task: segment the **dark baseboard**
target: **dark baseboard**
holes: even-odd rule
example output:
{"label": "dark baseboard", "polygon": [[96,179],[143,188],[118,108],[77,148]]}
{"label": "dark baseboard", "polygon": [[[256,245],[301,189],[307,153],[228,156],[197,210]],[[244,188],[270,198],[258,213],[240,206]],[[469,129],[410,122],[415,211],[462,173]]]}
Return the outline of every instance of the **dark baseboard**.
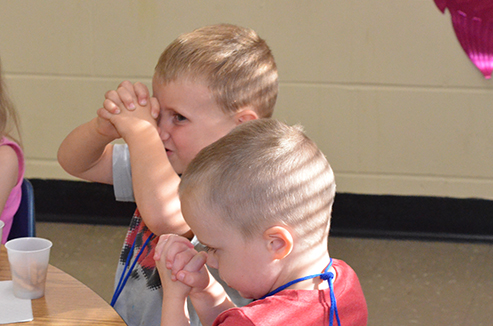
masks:
{"label": "dark baseboard", "polygon": [[[342,193],[337,193],[334,206],[331,230],[331,235],[338,236],[433,240],[474,241],[493,242],[493,201],[480,199],[464,199],[417,196],[367,195]],[[34,189],[37,220],[53,222],[128,225],[136,206],[132,203],[115,202],[112,186],[78,181],[30,179]]]}
{"label": "dark baseboard", "polygon": [[129,225],[130,220],[136,207],[135,203],[123,202],[116,202],[113,190],[113,186],[104,184],[75,181],[44,179],[29,179],[33,186],[35,197],[35,208],[37,221],[52,222],[75,223],[101,224],[120,225]]}
{"label": "dark baseboard", "polygon": [[365,195],[338,193],[335,199],[331,231],[333,235],[358,236],[385,238],[437,240],[480,241],[493,242],[493,201],[473,198],[466,199],[418,196]]}

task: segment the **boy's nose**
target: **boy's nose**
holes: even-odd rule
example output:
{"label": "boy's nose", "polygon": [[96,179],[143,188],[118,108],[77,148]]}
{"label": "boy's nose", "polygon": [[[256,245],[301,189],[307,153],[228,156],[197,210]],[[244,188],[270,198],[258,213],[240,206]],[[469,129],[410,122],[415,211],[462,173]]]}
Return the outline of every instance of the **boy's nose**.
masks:
{"label": "boy's nose", "polygon": [[170,136],[168,132],[163,128],[159,126],[158,127],[158,132],[160,136],[160,137],[163,141],[168,140]]}

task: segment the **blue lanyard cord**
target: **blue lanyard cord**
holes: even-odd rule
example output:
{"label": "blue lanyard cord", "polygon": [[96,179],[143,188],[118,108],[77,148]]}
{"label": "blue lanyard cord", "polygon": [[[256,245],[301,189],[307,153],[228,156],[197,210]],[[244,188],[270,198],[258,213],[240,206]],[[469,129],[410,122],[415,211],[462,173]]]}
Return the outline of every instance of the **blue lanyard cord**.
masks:
{"label": "blue lanyard cord", "polygon": [[338,325],[341,326],[340,320],[338,314],[336,301],[333,284],[334,274],[328,271],[332,265],[332,258],[330,258],[330,261],[327,267],[325,268],[323,273],[311,275],[296,279],[285,284],[272,291],[258,300],[266,299],[265,298],[275,294],[289,287],[294,284],[310,279],[314,278],[319,277],[323,280],[328,281],[329,285],[331,305],[330,306],[329,325],[332,326],[333,324],[333,318],[335,314]]}
{"label": "blue lanyard cord", "polygon": [[123,271],[118,284],[115,290],[112,300],[111,305],[113,306],[115,302],[116,302],[118,289],[120,289],[121,285],[123,281],[125,272],[127,268],[129,265],[131,257],[135,247],[137,236],[136,236],[134,240],[130,250],[127,256]]}
{"label": "blue lanyard cord", "polygon": [[122,291],[138,260],[152,238],[154,238],[154,234],[151,233],[141,248],[138,254],[129,269],[127,273],[126,272],[129,265],[130,261],[132,255],[136,244],[137,236],[135,238],[129,253],[126,260],[123,271],[118,284],[116,288],[111,302],[111,305],[113,308],[117,300]]}
{"label": "blue lanyard cord", "polygon": [[[333,273],[324,271],[324,273],[320,276],[322,280],[327,280],[329,284],[330,294],[331,303],[329,319],[329,325],[331,326],[333,325],[333,321],[334,315],[335,314],[338,325],[341,326],[341,324],[338,313],[336,300],[333,283],[334,275]],[[332,260],[331,258],[331,262],[332,264]]]}

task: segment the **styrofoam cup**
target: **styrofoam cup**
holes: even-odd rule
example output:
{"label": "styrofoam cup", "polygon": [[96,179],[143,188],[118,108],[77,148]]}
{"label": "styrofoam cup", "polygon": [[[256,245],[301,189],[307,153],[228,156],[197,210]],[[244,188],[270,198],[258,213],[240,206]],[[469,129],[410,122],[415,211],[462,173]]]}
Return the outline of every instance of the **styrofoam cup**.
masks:
{"label": "styrofoam cup", "polygon": [[4,222],[0,220],[0,244],[2,243],[2,239],[3,229],[5,225],[5,223]]}
{"label": "styrofoam cup", "polygon": [[25,237],[23,238],[18,238],[8,241],[5,245],[7,249],[8,257],[12,276],[14,296],[23,299],[36,299],[44,296],[46,278],[49,261],[50,250],[52,246],[52,242],[46,239],[34,237]]}

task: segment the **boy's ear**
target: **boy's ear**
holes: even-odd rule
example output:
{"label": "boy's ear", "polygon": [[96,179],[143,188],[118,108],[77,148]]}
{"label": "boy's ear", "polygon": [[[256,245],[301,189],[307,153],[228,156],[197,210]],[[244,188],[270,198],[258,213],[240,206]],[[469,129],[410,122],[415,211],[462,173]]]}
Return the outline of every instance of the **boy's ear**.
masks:
{"label": "boy's ear", "polygon": [[252,120],[259,119],[258,115],[255,111],[248,107],[247,107],[236,113],[235,119],[237,124],[238,125],[245,122]]}
{"label": "boy's ear", "polygon": [[274,226],[269,228],[264,232],[263,236],[267,243],[267,247],[268,251],[272,254],[274,259],[282,259],[291,253],[294,245],[293,235],[288,230],[288,229],[282,226]]}

